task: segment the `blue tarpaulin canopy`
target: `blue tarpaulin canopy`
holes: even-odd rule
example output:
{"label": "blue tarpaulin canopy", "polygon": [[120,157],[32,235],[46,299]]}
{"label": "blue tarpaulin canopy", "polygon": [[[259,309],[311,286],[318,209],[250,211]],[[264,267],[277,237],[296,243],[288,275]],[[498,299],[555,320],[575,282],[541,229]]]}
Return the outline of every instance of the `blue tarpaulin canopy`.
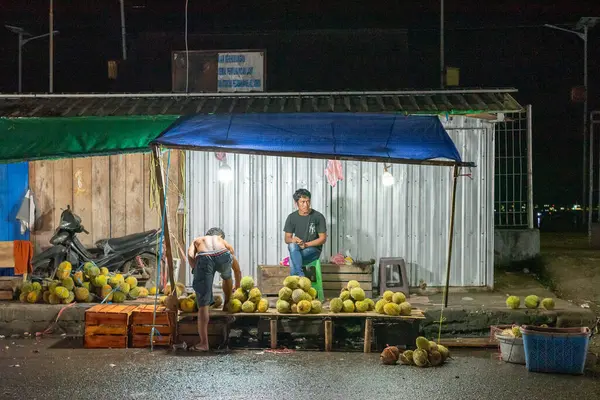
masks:
{"label": "blue tarpaulin canopy", "polygon": [[167,147],[195,150],[214,151],[320,158],[369,160],[386,162],[438,164],[445,165],[463,164],[458,150],[436,116],[407,116],[398,114],[348,113],[257,113],[253,114],[228,114],[198,115],[182,118],[160,135],[153,143]]}

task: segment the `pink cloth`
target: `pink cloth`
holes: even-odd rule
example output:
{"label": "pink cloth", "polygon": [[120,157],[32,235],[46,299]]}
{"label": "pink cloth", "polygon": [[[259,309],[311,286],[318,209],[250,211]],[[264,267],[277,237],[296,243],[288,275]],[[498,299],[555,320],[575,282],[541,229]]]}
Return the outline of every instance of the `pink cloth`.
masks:
{"label": "pink cloth", "polygon": [[327,168],[325,170],[325,174],[327,178],[329,184],[333,187],[335,187],[338,181],[344,180],[341,161],[337,160],[329,160],[327,164]]}

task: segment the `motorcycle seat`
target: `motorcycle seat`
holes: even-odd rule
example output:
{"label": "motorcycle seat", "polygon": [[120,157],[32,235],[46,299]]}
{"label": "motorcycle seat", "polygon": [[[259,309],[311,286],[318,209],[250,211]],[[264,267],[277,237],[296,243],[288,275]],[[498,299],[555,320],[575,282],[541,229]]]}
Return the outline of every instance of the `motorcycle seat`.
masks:
{"label": "motorcycle seat", "polygon": [[96,245],[102,248],[107,243],[109,247],[116,251],[134,246],[145,241],[149,243],[151,242],[153,237],[155,237],[158,231],[156,230],[151,230],[149,231],[143,232],[129,235],[121,237],[104,240],[99,241]]}

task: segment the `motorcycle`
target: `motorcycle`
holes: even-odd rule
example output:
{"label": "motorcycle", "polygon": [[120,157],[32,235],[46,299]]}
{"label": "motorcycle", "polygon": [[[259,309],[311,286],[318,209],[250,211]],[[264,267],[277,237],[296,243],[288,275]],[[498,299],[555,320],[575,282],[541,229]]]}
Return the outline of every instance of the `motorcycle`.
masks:
{"label": "motorcycle", "polygon": [[95,248],[88,249],[82,244],[77,235],[81,233],[89,234],[82,224],[81,218],[72,212],[68,204],[67,209],[62,212],[59,225],[50,241],[53,246],[32,258],[33,279],[53,278],[61,262],[69,261],[75,270],[87,262],[92,262],[99,267],[105,267],[111,272],[119,273],[136,277],[141,284],[147,282],[151,284],[155,281],[157,266],[157,253],[160,234],[160,230],[152,230],[117,238],[101,239],[95,243]]}

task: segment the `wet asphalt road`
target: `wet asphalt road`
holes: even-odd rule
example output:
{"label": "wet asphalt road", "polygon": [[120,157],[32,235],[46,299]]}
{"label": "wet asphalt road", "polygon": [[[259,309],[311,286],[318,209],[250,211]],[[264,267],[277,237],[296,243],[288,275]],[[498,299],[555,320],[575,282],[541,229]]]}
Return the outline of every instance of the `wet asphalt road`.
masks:
{"label": "wet asphalt road", "polygon": [[0,339],[0,399],[111,399],[289,399],[451,399],[455,400],[478,399],[596,399],[600,394],[600,379],[594,378],[528,373],[524,367],[498,361],[494,353],[457,353],[444,367],[421,369],[414,367],[380,365],[378,354],[346,353],[299,352],[289,354],[272,354],[258,350],[207,354],[175,353],[159,350],[152,353],[143,349],[111,350],[87,350],[73,347],[72,342],[45,339],[41,341]]}

